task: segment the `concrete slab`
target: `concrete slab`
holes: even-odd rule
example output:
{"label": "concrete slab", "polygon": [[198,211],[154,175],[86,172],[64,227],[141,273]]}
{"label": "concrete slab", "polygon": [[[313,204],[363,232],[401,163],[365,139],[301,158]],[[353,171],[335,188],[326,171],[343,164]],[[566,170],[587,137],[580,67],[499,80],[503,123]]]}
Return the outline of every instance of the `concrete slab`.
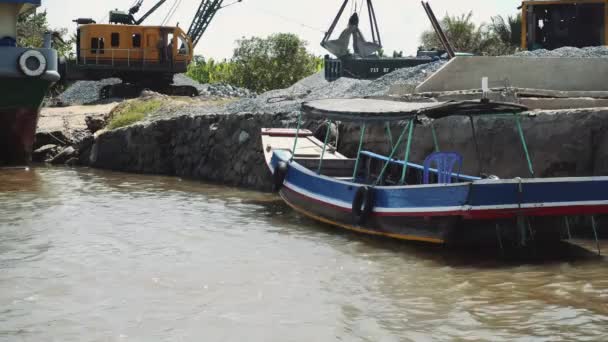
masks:
{"label": "concrete slab", "polygon": [[488,77],[490,87],[500,87],[507,86],[519,88],[544,89],[562,91],[608,91],[608,58],[540,58],[518,57],[488,57],[475,56],[471,57],[456,57],[446,64],[434,74],[416,88],[416,92],[436,92],[462,90],[480,89],[482,77]]}
{"label": "concrete slab", "polygon": [[520,98],[519,103],[526,106],[531,109],[543,109],[547,110],[566,109],[593,108],[608,108],[608,99],[579,98]]}

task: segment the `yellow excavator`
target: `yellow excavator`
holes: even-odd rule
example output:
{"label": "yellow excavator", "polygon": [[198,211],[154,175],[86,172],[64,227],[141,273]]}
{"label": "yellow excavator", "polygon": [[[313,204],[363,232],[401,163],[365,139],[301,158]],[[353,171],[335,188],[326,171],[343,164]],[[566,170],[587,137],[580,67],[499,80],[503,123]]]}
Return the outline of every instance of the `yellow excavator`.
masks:
{"label": "yellow excavator", "polygon": [[191,86],[173,86],[173,78],[175,74],[186,72],[189,65],[193,58],[193,51],[216,14],[219,10],[242,0],[236,0],[229,4],[224,4],[224,0],[203,0],[195,13],[194,18],[187,33],[177,26],[149,26],[141,24],[167,0],[160,0],[146,13],[139,20],[134,17],[140,9],[143,0],[139,0],[126,12],[116,10],[109,13],[109,24],[98,24],[93,19],[81,18],[74,20],[78,25],[76,44],[76,59],[63,63],[62,74],[64,80],[99,80],[107,78],[119,78],[123,82],[119,84],[106,86],[101,89],[100,98],[119,97],[136,97],[144,88],[171,95],[198,96],[198,90]]}
{"label": "yellow excavator", "polygon": [[608,0],[531,0],[522,2],[522,49],[527,50],[546,49],[550,50],[566,46],[583,47],[607,45],[608,29]]}

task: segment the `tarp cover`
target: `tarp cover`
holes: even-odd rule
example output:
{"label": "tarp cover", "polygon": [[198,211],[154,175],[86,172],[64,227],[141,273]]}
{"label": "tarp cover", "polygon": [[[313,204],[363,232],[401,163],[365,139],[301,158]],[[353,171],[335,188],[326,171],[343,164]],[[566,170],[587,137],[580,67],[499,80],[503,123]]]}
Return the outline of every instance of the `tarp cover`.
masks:
{"label": "tarp cover", "polygon": [[471,101],[449,102],[406,102],[376,99],[326,99],[302,103],[302,111],[308,115],[324,117],[331,120],[368,122],[375,121],[379,122],[411,119],[423,116],[434,119],[455,115],[476,115],[510,113],[517,113],[527,110],[527,107],[513,103]]}

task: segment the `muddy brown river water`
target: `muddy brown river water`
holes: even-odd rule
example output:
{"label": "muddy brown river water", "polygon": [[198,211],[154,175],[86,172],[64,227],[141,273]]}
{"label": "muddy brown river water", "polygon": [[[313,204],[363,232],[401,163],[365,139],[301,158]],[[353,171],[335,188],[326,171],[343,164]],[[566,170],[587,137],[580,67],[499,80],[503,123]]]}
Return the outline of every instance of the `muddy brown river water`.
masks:
{"label": "muddy brown river water", "polygon": [[586,258],[527,263],[502,261],[489,257],[345,233],[298,216],[270,195],[164,177],[123,174],[92,170],[38,167],[28,171],[0,170],[0,341],[426,341],[481,340],[504,341],[608,341],[608,259]]}

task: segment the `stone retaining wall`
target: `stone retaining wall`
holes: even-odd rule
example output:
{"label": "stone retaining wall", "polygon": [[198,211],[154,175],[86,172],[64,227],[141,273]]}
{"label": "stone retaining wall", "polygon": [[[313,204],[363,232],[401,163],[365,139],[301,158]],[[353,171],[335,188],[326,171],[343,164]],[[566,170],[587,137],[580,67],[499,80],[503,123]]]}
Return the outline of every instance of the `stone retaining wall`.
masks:
{"label": "stone retaining wall", "polygon": [[[90,165],[94,167],[131,172],[172,175],[267,191],[270,187],[270,175],[264,162],[259,129],[266,127],[295,127],[295,116],[287,114],[230,114],[226,115],[205,115],[194,117],[186,116],[140,124],[104,133],[97,138],[90,152]],[[608,175],[608,109],[598,109],[533,112],[534,116],[522,118],[522,122],[537,175],[543,177]],[[527,165],[516,128],[515,121],[510,118],[483,118],[476,120],[482,171],[504,178],[517,176],[528,177]],[[472,139],[470,123],[466,117],[453,117],[436,121],[435,125],[441,149],[461,152],[464,157],[464,172],[476,174],[480,166]],[[412,160],[420,162],[434,149],[430,127],[417,126],[412,152]],[[361,127],[355,124],[342,124],[340,128],[339,150],[348,156],[355,155]],[[384,126],[370,127],[367,133],[364,148],[375,152],[388,153],[389,145]],[[403,123],[396,123],[393,128],[393,136],[396,141]],[[318,126],[318,122],[307,122],[303,126],[313,130]]]}

